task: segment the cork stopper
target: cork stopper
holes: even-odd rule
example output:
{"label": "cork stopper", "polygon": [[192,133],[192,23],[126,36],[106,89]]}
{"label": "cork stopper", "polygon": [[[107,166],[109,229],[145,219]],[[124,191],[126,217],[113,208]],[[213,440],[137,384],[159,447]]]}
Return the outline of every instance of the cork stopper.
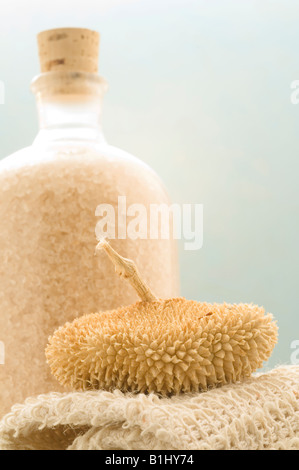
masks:
{"label": "cork stopper", "polygon": [[78,28],[60,28],[44,31],[38,34],[38,44],[41,72],[60,71],[73,72],[98,73],[98,62],[100,38],[99,33],[88,29]]}

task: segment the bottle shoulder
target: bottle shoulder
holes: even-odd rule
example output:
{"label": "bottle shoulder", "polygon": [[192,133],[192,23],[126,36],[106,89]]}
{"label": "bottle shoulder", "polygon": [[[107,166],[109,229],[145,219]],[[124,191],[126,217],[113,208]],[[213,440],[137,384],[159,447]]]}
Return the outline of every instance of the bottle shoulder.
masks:
{"label": "bottle shoulder", "polygon": [[10,171],[16,170],[19,168],[33,163],[32,160],[32,147],[28,146],[17,151],[4,158],[0,161],[0,173],[4,172],[6,170],[12,170]]}
{"label": "bottle shoulder", "polygon": [[34,145],[29,147],[24,148],[14,153],[0,161],[0,178],[10,174],[19,173],[23,176],[36,175],[47,173],[49,178],[65,173],[82,175],[80,177],[86,179],[100,174],[102,179],[107,175],[111,180],[111,175],[115,174],[115,180],[122,179],[133,182],[134,184],[151,186],[155,191],[161,191],[167,196],[166,188],[158,175],[149,165],[133,155],[123,150],[105,143],[89,145],[71,143],[67,145],[58,145],[45,149]]}

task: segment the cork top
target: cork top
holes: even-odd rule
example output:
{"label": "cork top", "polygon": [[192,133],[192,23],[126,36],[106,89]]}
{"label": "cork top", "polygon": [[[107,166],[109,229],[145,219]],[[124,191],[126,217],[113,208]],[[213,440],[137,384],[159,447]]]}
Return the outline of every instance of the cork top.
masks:
{"label": "cork top", "polygon": [[38,44],[41,73],[53,71],[63,71],[93,73],[98,73],[98,62],[100,38],[99,33],[88,29],[78,28],[60,28],[44,31],[38,34]]}

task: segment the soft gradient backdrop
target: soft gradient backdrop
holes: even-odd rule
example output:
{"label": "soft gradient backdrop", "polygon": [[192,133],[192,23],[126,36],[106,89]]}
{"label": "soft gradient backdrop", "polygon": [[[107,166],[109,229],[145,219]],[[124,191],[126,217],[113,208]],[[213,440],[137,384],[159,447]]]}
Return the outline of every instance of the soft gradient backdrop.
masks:
{"label": "soft gradient backdrop", "polygon": [[290,362],[291,342],[299,338],[298,291],[298,226],[299,193],[298,186],[299,160],[299,105],[290,104],[291,82],[299,78],[299,3],[292,0],[268,1],[192,0],[87,0],[83,2],[26,0],[12,0],[3,6],[0,17],[0,80],[5,83],[6,101],[0,108],[0,158],[31,143],[37,130],[34,98],[29,91],[30,79],[39,71],[35,36],[40,30],[63,26],[90,27],[102,33],[100,72],[109,81],[110,89],[105,100],[103,125],[108,141],[138,156],[154,168],[165,182],[175,203],[204,203],[204,247],[198,252],[181,251],[182,294],[186,297],[211,301],[250,302],[261,304],[274,313],[280,325],[280,341],[267,367]]}

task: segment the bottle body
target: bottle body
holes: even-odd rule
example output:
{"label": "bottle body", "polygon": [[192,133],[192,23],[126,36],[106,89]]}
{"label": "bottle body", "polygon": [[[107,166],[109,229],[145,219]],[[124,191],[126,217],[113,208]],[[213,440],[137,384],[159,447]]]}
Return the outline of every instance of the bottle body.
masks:
{"label": "bottle body", "polygon": [[[116,277],[106,257],[95,257],[96,236],[95,232],[97,221],[96,210],[102,203],[114,208],[116,229],[119,222],[119,197],[125,197],[127,207],[137,204],[143,205],[148,215],[151,205],[169,204],[167,195],[156,174],[143,163],[128,154],[105,144],[65,143],[42,151],[38,146],[25,149],[0,163],[0,334],[5,346],[5,364],[0,366],[0,415],[6,413],[14,403],[22,402],[26,397],[61,389],[50,374],[44,353],[48,338],[59,326],[83,314],[112,309],[135,302],[137,298],[132,288]],[[177,254],[176,243],[171,236],[167,239],[151,239],[148,226],[148,235],[145,239],[118,238],[117,230],[113,245],[124,257],[133,258],[144,277],[158,297],[176,297],[179,293]]]}

